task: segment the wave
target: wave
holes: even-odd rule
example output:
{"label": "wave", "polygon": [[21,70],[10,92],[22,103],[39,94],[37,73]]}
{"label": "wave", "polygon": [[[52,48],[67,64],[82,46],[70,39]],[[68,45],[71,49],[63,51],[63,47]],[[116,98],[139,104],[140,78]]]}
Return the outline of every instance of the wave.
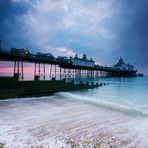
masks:
{"label": "wave", "polygon": [[135,105],[131,103],[131,102],[127,104],[123,103],[121,105],[121,102],[117,102],[109,100],[101,100],[101,98],[98,98],[94,96],[93,97],[91,96],[92,97],[85,96],[79,95],[81,94],[76,94],[64,92],[59,92],[61,93],[57,93],[57,94],[66,99],[73,100],[81,101],[86,103],[90,103],[104,108],[119,112],[124,113],[128,115],[130,115],[140,117],[148,117],[148,112],[143,108],[147,108],[145,106],[141,107],[143,106],[138,107],[138,105]]}

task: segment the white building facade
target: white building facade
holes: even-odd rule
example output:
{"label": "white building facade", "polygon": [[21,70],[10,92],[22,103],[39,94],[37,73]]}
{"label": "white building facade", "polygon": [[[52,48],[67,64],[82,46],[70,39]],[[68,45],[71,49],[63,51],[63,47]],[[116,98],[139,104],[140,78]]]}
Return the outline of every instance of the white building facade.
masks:
{"label": "white building facade", "polygon": [[92,59],[92,57],[89,61],[87,58],[85,53],[82,58],[79,58],[77,55],[76,53],[76,55],[73,59],[72,56],[70,59],[73,65],[80,66],[93,67],[95,66],[95,63]]}

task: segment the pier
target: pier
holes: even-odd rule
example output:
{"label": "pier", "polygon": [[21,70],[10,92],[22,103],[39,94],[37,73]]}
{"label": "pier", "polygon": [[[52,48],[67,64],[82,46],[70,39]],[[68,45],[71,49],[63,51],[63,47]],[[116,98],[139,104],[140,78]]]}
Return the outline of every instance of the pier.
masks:
{"label": "pier", "polygon": [[[41,72],[43,76],[43,79],[46,79],[46,70],[50,71],[50,76],[49,74],[50,79],[60,79],[60,80],[68,78],[73,79],[80,79],[80,80],[84,78],[87,79],[93,79],[106,76],[128,76],[126,77],[132,76],[136,76],[137,70],[133,69],[133,67],[129,65],[129,68],[120,67],[121,64],[124,64],[122,60],[120,59],[118,64],[112,67],[102,66],[95,64],[95,63],[92,59],[92,57],[89,61],[84,53],[83,58],[79,58],[77,55],[74,57],[70,57],[70,58],[58,56],[60,57],[55,58],[52,54],[48,53],[39,53],[33,54],[27,49],[21,49],[11,48],[10,52],[6,52],[6,51],[1,49],[0,52],[0,60],[7,61],[13,61],[14,63],[14,77],[24,80],[24,65],[23,67],[24,62],[27,62],[34,63],[34,80],[39,80],[41,77]],[[52,75],[54,72],[54,76]]]}
{"label": "pier", "polygon": [[[123,76],[126,77],[136,76],[137,69],[136,71],[133,66],[125,64],[121,57],[119,62],[112,67],[102,66],[95,63],[92,58],[88,59],[85,53],[82,58],[79,58],[77,54],[73,57],[68,58],[68,57],[59,56],[56,58],[50,53],[39,53],[33,54],[27,49],[21,49],[11,48],[10,52],[0,49],[0,61],[10,61],[14,63],[13,77],[0,76],[0,99],[14,98],[34,96],[49,95],[56,92],[77,90],[94,88],[107,84],[100,82],[100,78],[103,77]],[[26,62],[33,63],[34,67],[34,80],[28,80],[30,81],[25,80],[24,69],[24,63]],[[48,76],[47,74],[48,71]]]}

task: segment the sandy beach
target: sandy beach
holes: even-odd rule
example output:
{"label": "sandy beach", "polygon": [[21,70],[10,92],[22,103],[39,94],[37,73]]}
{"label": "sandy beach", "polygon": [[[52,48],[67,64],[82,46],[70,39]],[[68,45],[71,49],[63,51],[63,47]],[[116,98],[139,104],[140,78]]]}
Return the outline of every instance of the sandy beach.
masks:
{"label": "sandy beach", "polygon": [[[147,146],[142,144],[141,134],[143,137],[148,133],[139,132],[140,123],[138,118],[127,115],[106,109],[96,105],[80,101],[74,101],[67,99],[63,99],[62,96],[66,94],[62,93],[51,97],[30,98],[26,99],[20,99],[5,101],[0,101],[0,143],[4,143],[4,147],[37,147],[41,146],[43,147],[58,148],[65,147],[63,148],[78,147],[86,148],[89,147],[94,147],[94,146],[103,148],[107,147],[111,148],[138,148]],[[139,127],[134,126],[139,122]],[[143,144],[147,144],[145,142]]]}

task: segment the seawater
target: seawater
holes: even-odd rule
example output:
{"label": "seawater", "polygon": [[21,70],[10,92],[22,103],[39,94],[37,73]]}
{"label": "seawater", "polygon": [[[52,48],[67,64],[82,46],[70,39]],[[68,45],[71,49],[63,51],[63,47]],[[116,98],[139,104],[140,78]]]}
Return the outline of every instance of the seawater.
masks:
{"label": "seawater", "polygon": [[[91,89],[87,91],[82,91],[70,93],[62,93],[60,94],[64,96],[63,97],[68,99],[77,100],[95,105],[99,108],[103,108],[108,110],[108,115],[111,115],[109,119],[112,124],[112,128],[110,130],[108,127],[106,123],[105,122],[103,124],[104,128],[108,129],[114,133],[114,135],[118,135],[121,139],[125,139],[128,138],[132,141],[127,144],[128,145],[122,146],[125,147],[148,148],[148,77],[146,76],[145,77],[141,77],[119,78],[104,78],[100,79],[100,82],[104,82],[108,84],[107,85],[100,87],[96,89]],[[112,117],[112,111],[116,114],[120,113],[119,117],[117,114],[118,119],[116,120]],[[108,117],[103,113],[102,112],[102,116],[104,116],[104,121]],[[129,117],[124,120],[125,116]]]}
{"label": "seawater", "polygon": [[57,93],[52,96],[27,98],[17,99],[19,98],[0,101],[0,143],[4,143],[6,147],[27,147],[43,145],[46,148],[49,144],[51,148],[68,147],[66,144],[65,139],[69,138],[75,139],[78,143],[82,141],[93,141],[97,140],[111,143],[113,147],[126,148],[130,148],[134,147],[139,148],[148,148],[148,81],[148,77],[137,77],[133,78],[102,78],[97,81],[108,84],[94,89]]}
{"label": "seawater", "polygon": [[148,116],[148,78],[147,76],[145,77],[140,77],[120,78],[102,78],[98,81],[108,84],[107,85],[100,87],[96,89],[92,89],[85,91],[81,91],[73,93],[61,93],[66,95],[64,96],[70,98],[75,99],[88,102],[90,103],[94,103],[97,105],[103,106],[103,107],[111,109],[115,111],[124,112],[128,114],[134,115],[137,116]]}

